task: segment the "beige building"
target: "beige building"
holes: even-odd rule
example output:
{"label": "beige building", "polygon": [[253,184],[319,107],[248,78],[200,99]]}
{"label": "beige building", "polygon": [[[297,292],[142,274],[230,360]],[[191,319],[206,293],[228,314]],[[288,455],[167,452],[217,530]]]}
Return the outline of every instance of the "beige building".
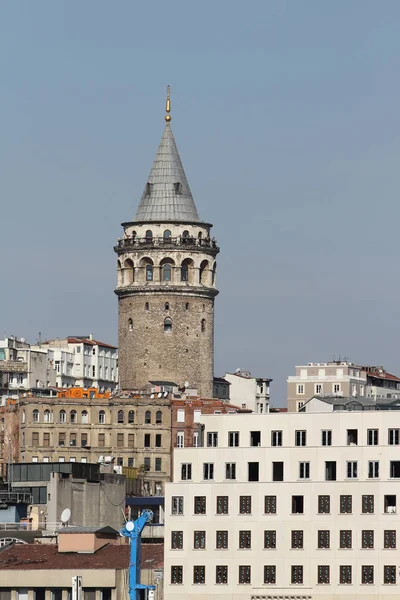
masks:
{"label": "beige building", "polygon": [[345,361],[333,361],[324,363],[311,363],[301,366],[296,366],[296,376],[288,376],[288,402],[287,406],[289,412],[297,412],[304,404],[308,400],[316,395],[321,396],[336,396],[340,397],[357,396],[361,397],[366,395],[367,376],[365,372],[358,366],[351,362]]}

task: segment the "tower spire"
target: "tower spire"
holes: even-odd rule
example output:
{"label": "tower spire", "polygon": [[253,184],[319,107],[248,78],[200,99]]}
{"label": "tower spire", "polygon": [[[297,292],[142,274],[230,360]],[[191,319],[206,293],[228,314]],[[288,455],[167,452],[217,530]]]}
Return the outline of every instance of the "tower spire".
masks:
{"label": "tower spire", "polygon": [[167,89],[166,110],[165,120],[168,124],[171,120],[171,115],[169,114],[171,109],[170,92],[170,87],[168,84]]}

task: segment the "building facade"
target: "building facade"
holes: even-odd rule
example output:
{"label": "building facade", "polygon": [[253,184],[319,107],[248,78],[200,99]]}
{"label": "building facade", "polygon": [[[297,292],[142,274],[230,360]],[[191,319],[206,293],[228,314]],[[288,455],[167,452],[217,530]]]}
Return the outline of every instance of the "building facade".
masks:
{"label": "building facade", "polygon": [[250,372],[239,369],[234,373],[226,373],[224,379],[230,383],[230,401],[234,404],[240,406],[245,409],[249,409],[256,413],[260,414],[269,412],[270,402],[270,384],[272,379],[264,377],[253,377]]}
{"label": "building facade", "polygon": [[[200,419],[204,427],[203,447],[176,449],[174,453],[174,479],[166,487],[165,510],[165,600],[191,597],[200,600],[246,600],[306,598],[311,600],[367,597],[382,600],[396,597],[399,593],[399,568],[398,553],[400,529],[399,491],[400,473],[400,412],[352,412],[324,414],[271,413],[268,419],[260,421],[257,415],[233,415],[205,416]],[[205,441],[211,433],[215,442],[214,448],[205,447]]]}
{"label": "building facade", "polygon": [[165,129],[134,220],[123,223],[124,235],[116,244],[118,279],[116,293],[118,297],[119,314],[120,384],[122,390],[139,390],[151,380],[172,380],[182,387],[196,388],[203,397],[212,397],[214,345],[214,299],[217,294],[216,283],[216,256],[219,250],[215,240],[210,238],[212,225],[200,220],[176,145],[170,124],[170,102],[168,98]]}

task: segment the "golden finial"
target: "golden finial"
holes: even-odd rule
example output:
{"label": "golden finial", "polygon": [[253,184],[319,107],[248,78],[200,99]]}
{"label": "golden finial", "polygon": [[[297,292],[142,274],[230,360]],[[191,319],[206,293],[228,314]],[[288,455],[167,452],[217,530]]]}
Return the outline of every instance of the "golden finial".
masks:
{"label": "golden finial", "polygon": [[171,121],[171,117],[169,113],[170,113],[171,108],[170,93],[170,87],[168,84],[167,88],[167,92],[166,109],[165,121],[168,123]]}

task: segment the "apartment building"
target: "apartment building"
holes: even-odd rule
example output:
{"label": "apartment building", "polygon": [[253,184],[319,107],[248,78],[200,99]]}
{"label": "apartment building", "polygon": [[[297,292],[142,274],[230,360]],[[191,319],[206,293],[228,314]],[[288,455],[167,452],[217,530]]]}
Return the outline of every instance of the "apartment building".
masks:
{"label": "apartment building", "polygon": [[265,377],[255,377],[248,371],[238,369],[233,373],[226,373],[223,379],[229,383],[229,398],[230,402],[245,409],[249,409],[259,414],[269,412],[270,398],[270,385],[272,379]]}
{"label": "apartment building", "polygon": [[[271,413],[268,419],[260,421],[258,415],[206,415],[201,418],[204,430],[199,448],[175,448],[173,483],[166,484],[165,513],[165,600],[193,597],[197,600],[246,600],[306,598],[310,600],[368,597],[372,599],[391,599],[399,594],[399,565],[398,552],[400,529],[400,413],[396,411],[338,412],[328,413]],[[214,447],[206,447],[208,435],[213,435]]]}

